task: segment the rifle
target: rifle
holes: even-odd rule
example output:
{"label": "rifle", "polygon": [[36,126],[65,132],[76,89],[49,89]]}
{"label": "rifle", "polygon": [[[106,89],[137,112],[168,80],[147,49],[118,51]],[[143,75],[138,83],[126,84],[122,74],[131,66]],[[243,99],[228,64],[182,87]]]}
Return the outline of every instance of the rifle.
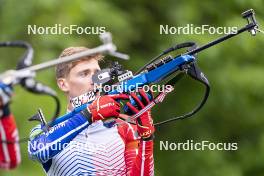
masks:
{"label": "rifle", "polygon": [[[251,9],[242,13],[242,17],[247,20],[247,24],[235,33],[231,33],[221,37],[198,48],[194,42],[187,42],[180,44],[174,46],[165,50],[159,55],[153,59],[136,72],[135,77],[130,70],[123,70],[121,65],[116,62],[109,68],[101,70],[93,75],[93,82],[96,84],[107,84],[117,77],[119,82],[114,85],[119,85],[119,86],[107,92],[107,94],[128,93],[135,90],[138,87],[157,83],[177,73],[179,73],[165,84],[174,86],[177,81],[179,81],[184,73],[205,86],[205,91],[204,96],[200,103],[193,110],[186,114],[163,121],[155,124],[156,126],[168,123],[174,121],[191,117],[199,111],[205,104],[208,98],[210,90],[210,85],[206,76],[200,69],[197,64],[197,60],[196,55],[200,52],[235,36],[247,31],[254,37],[258,32],[262,32],[258,29],[258,25],[256,20],[254,11]],[[56,119],[48,123],[44,123],[39,116],[34,116],[34,120],[41,121],[43,126],[48,128],[60,123],[72,117],[73,115],[78,113],[88,106],[93,101],[90,101],[77,107],[71,112]],[[166,94],[172,91],[172,89],[167,89],[154,98],[150,105],[140,111],[135,115],[126,120],[133,123],[133,120],[141,114],[158,103],[162,102]],[[171,52],[183,48],[188,48],[187,52],[174,57],[168,56],[163,57]],[[125,107],[123,108],[126,113]]]}
{"label": "rifle", "polygon": [[[258,27],[253,8],[242,13],[242,17],[247,20],[247,25],[238,30],[236,33],[232,33],[219,38],[200,47],[197,47],[196,43],[192,42],[187,42],[179,44],[164,51],[159,55],[150,61],[144,66],[137,71],[136,74],[140,74],[141,78],[149,80],[145,84],[154,83],[166,78],[171,74],[176,72],[180,72],[180,74],[171,79],[167,84],[173,85],[179,80],[181,79],[184,73],[205,86],[205,91],[204,96],[199,104],[191,111],[189,113],[160,122],[155,123],[156,126],[165,124],[173,121],[180,120],[191,117],[199,111],[203,107],[207,100],[210,92],[210,85],[208,80],[205,75],[200,69],[197,64],[196,54],[200,52],[224,41],[240,34],[247,31],[254,37],[258,32],[262,32]],[[177,56],[172,59],[171,56],[162,58],[161,57],[173,51],[186,47],[190,49],[187,52]],[[148,108],[145,110],[143,109],[141,113],[147,110]],[[134,84],[132,82],[128,84]]]}

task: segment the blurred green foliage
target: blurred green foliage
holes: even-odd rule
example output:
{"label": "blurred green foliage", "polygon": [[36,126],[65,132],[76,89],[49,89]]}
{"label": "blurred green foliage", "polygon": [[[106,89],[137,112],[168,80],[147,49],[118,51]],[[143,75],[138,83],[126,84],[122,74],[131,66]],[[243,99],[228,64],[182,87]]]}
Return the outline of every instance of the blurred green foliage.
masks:
{"label": "blurred green foliage", "polygon": [[[253,38],[249,34],[245,33],[237,37],[203,52],[199,54],[199,65],[208,76],[212,87],[212,91],[207,104],[193,119],[181,121],[157,128],[155,146],[155,174],[161,176],[169,175],[192,176],[262,176],[264,172],[264,134],[263,130],[264,122],[263,113],[264,89],[264,60],[262,55],[263,51],[264,37],[263,33]],[[200,25],[207,24],[214,26],[243,26],[246,22],[240,17],[240,13],[252,7],[255,11],[260,25],[264,24],[264,0],[237,0],[231,1],[227,0],[217,1],[207,0],[201,1],[195,0],[183,1],[165,0],[149,1],[145,0],[123,1],[89,0],[61,1],[47,0],[43,1],[29,0],[20,1],[10,0],[0,0],[0,41],[15,40],[25,40],[32,44],[35,50],[34,64],[43,62],[58,56],[63,49],[70,46],[83,46],[93,47],[100,44],[97,36],[89,35],[27,35],[27,25],[34,24],[41,26],[52,26],[56,24],[68,25],[73,24],[84,26],[105,26],[108,31],[112,32],[114,42],[118,47],[119,51],[127,53],[131,56],[131,60],[123,63],[125,67],[135,71],[152,57],[174,44],[186,41],[196,41],[200,46],[218,37],[218,35],[159,35],[159,27],[162,23],[174,26],[184,26],[188,24]],[[16,118],[21,138],[27,136],[29,131],[37,123],[29,123],[26,119],[36,112],[37,108],[42,107],[46,116],[51,116],[54,110],[54,105],[49,97],[33,95],[27,92],[19,86],[16,86],[14,99],[11,107]],[[203,94],[201,86],[186,78],[176,86],[176,94],[168,96],[165,103],[154,109],[154,115],[155,121],[164,120],[174,115],[178,115],[191,109]],[[162,140],[172,142],[185,142],[190,139],[199,142],[206,140],[212,142],[238,142],[238,151],[160,151],[159,146]],[[28,159],[27,152],[27,143],[21,144],[22,164],[16,169],[12,171],[0,171],[0,176],[15,175],[45,175],[40,165]],[[19,57],[24,52],[20,49],[0,48],[1,57],[0,72],[14,68]],[[56,87],[53,69],[38,72],[37,79],[57,90],[62,102],[62,108],[67,104],[63,94]],[[61,114],[66,113],[63,108]]]}

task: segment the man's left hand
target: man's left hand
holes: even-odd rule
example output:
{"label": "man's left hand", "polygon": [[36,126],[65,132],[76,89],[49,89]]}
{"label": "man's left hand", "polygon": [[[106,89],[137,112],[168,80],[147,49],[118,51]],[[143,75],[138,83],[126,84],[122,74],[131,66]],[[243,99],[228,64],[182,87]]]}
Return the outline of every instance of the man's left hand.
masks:
{"label": "man's left hand", "polygon": [[[151,140],[153,139],[153,135],[155,131],[154,124],[153,126],[153,121],[151,115],[151,110],[148,110],[139,117],[137,118],[136,122],[139,135],[143,140]],[[135,106],[133,106],[130,102],[126,103],[126,104],[131,111],[136,114],[137,113],[146,106],[150,103],[150,99],[147,93],[142,90],[144,89],[140,89],[139,92],[139,97],[134,93],[132,93],[130,94],[132,99],[135,101],[137,105]]]}

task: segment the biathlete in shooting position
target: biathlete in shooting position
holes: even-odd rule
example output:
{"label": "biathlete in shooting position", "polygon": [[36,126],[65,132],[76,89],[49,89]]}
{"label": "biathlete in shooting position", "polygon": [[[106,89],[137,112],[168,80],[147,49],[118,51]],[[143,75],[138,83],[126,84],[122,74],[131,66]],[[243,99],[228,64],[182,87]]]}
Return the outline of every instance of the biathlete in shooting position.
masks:
{"label": "biathlete in shooting position", "polygon": [[17,141],[19,140],[18,132],[14,117],[11,113],[10,110],[9,106],[12,94],[12,88],[0,82],[0,169],[13,169],[17,167],[20,163],[21,161],[20,150],[19,145]]}
{"label": "biathlete in shooting position", "polygon": [[[154,128],[150,110],[147,111],[137,118],[135,126],[118,119],[120,115],[120,103],[115,100],[133,98],[137,105],[133,106],[129,101],[127,105],[133,115],[150,103],[149,96],[141,89],[139,93],[108,95],[96,95],[96,99],[84,110],[68,119],[46,130],[43,129],[43,125],[39,125],[31,130],[30,141],[28,147],[28,151],[31,158],[39,161],[42,165],[47,175],[121,175],[137,176],[142,175],[147,176],[154,175],[153,144],[153,138]],[[69,63],[65,63],[57,65],[56,70],[56,77],[58,86],[66,95],[68,104],[67,109],[68,113],[74,109],[70,99],[94,90],[92,79],[92,75],[100,69],[99,62],[104,57],[100,54],[91,56],[82,58],[80,60]],[[61,57],[67,56],[84,51],[89,49],[82,47],[71,47],[64,50],[60,56]]]}

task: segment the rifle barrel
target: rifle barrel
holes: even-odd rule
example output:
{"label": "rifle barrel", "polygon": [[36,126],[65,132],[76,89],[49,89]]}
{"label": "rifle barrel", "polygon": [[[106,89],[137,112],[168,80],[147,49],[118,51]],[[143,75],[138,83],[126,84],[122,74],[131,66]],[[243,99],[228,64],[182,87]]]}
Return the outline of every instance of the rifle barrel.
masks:
{"label": "rifle barrel", "polygon": [[195,49],[185,53],[184,56],[185,54],[188,55],[193,55],[202,51],[213,46],[222,42],[239,34],[246,31],[249,31],[255,28],[257,24],[251,23],[249,24],[244,27],[240,29],[235,33],[231,33],[221,37],[209,43]]}

